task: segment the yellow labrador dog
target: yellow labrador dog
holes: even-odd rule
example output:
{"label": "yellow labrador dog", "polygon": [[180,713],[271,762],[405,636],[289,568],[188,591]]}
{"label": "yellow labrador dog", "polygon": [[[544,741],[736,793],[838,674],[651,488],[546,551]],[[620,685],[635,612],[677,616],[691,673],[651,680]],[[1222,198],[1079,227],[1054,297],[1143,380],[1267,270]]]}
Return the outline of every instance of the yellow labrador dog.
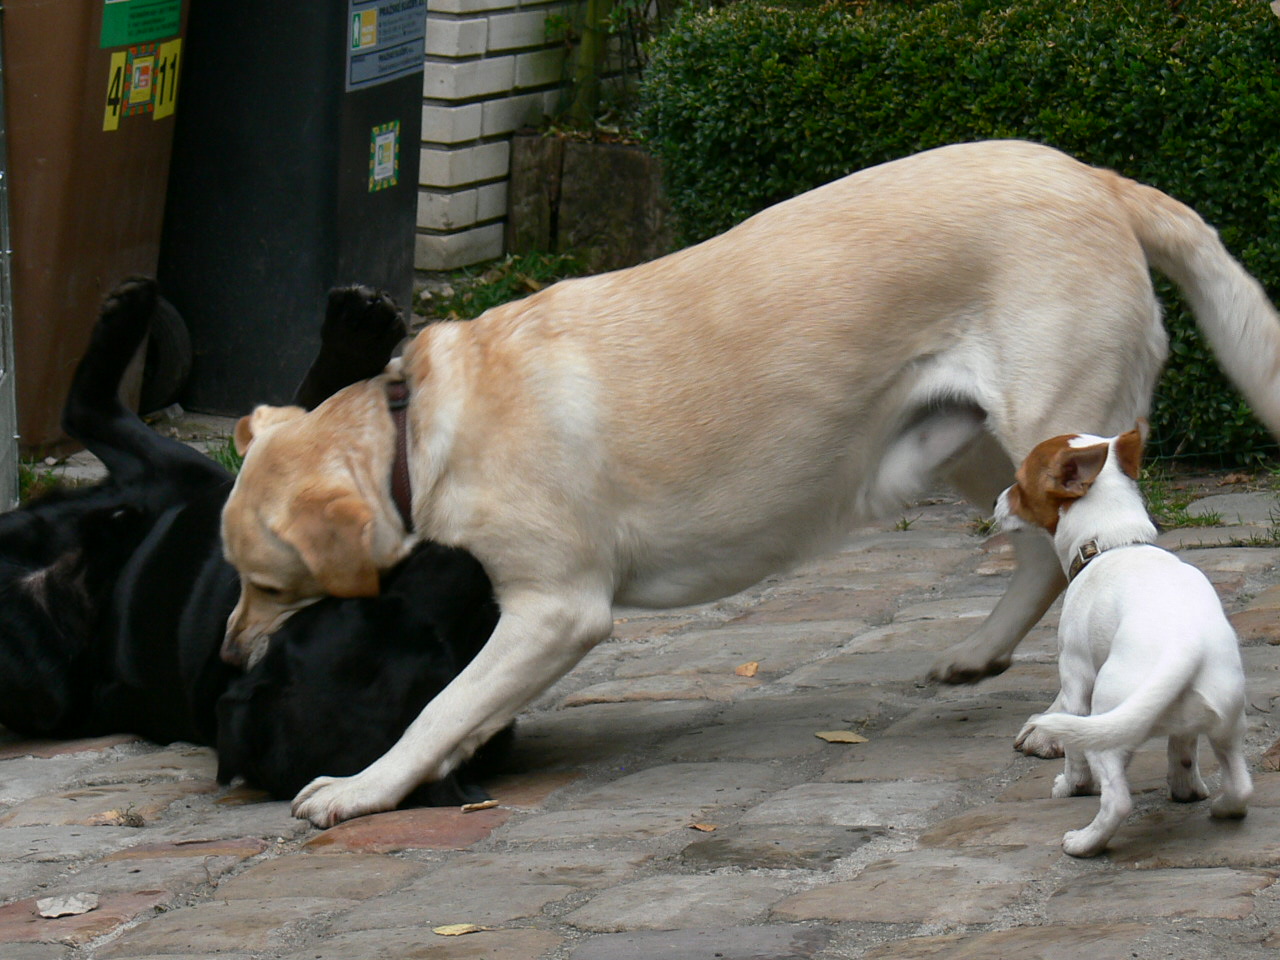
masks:
{"label": "yellow labrador dog", "polygon": [[[228,627],[225,656],[252,661],[283,617],[323,593],[362,597],[419,537],[467,548],[487,569],[501,607],[501,620],[484,650],[420,715],[392,750],[354,778],[316,780],[298,796],[293,810],[318,825],[393,807],[417,785],[444,775],[611,633],[613,603],[666,608],[729,595],[819,549],[858,522],[893,508],[938,475],[986,510],[1013,478],[1014,467],[1044,436],[1083,431],[1114,436],[1145,412],[1167,345],[1148,268],[1161,269],[1184,289],[1221,362],[1273,432],[1280,432],[1280,320],[1261,289],[1192,210],[1157,191],[1025,141],[947,146],[857,173],[762,212],[717,238],[637,268],[561,283],[473,320],[429,326],[409,345],[399,371],[343,390],[314,411],[261,408],[239,426],[248,457],[223,514],[227,557],[240,570],[243,594]],[[1019,567],[1004,598],[972,637],[944,654],[931,673],[944,682],[970,682],[1005,669],[1018,642],[1065,586],[1051,543],[1037,532],[1012,531]],[[403,519],[391,491],[397,441],[386,381],[407,379],[410,397],[405,431],[413,503]]]}

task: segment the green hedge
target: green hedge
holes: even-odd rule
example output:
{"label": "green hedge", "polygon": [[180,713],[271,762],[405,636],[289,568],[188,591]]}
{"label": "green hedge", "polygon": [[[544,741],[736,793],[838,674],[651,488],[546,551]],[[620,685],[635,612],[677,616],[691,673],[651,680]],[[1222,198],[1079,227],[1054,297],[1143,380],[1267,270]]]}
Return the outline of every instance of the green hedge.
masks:
{"label": "green hedge", "polygon": [[[909,6],[888,0],[857,4],[768,6],[747,0],[716,11],[692,12],[678,19],[656,44],[641,91],[638,126],[665,165],[668,191],[687,242],[718,233],[759,209],[854,170],[950,142],[1010,137],[1042,141],[1160,188],[1189,204],[1218,228],[1226,245],[1267,288],[1274,302],[1280,292],[1280,22],[1264,0],[1105,1],[1099,0],[946,0]],[[1166,297],[1172,340],[1171,362],[1158,390],[1152,419],[1159,452],[1241,459],[1276,446],[1224,380],[1177,297]]]}

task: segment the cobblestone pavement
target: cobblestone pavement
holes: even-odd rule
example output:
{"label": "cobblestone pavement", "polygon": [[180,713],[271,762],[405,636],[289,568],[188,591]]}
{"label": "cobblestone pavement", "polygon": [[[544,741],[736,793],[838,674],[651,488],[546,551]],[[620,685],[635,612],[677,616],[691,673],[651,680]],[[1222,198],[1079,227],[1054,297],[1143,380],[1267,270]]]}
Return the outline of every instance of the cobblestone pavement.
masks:
{"label": "cobblestone pavement", "polygon": [[[430,958],[436,960],[780,960],[787,958],[1095,960],[1273,958],[1280,942],[1280,777],[1270,748],[1280,731],[1280,583],[1280,550],[1271,534],[1274,497],[1257,492],[1201,501],[1232,525],[1168,533],[1212,577],[1241,633],[1249,682],[1249,754],[1257,792],[1244,822],[1211,822],[1204,803],[1175,806],[1162,793],[1163,749],[1153,741],[1134,760],[1135,811],[1102,858],[1079,862],[1060,853],[1061,834],[1092,819],[1097,798],[1048,799],[1060,762],[1024,758],[1010,746],[1025,717],[1047,705],[1056,689],[1053,612],[1032,632],[1008,673],[971,688],[945,688],[918,681],[937,651],[962,638],[994,603],[1011,570],[1006,546],[977,534],[973,513],[954,500],[937,497],[851,539],[840,551],[724,602],[694,609],[620,616],[615,634],[521,718],[513,771],[488,786],[501,805],[489,810],[415,809],[361,818],[322,833],[290,817],[287,805],[214,783],[211,751],[179,744],[162,748],[126,736],[67,743],[0,741],[0,959],[11,960],[94,958]],[[90,894],[97,908],[57,919],[40,918],[36,905],[47,898]],[[866,742],[827,742],[815,733],[856,731]]]}

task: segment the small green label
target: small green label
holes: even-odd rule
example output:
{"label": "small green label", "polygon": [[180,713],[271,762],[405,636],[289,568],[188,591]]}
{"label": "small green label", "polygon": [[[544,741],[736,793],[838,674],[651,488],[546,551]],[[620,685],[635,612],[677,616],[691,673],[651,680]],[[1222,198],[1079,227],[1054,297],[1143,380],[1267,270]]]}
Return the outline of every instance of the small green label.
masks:
{"label": "small green label", "polygon": [[396,186],[399,181],[400,123],[396,120],[373,128],[370,142],[369,191],[374,192]]}
{"label": "small green label", "polygon": [[102,48],[120,47],[173,37],[179,35],[181,24],[181,0],[104,0],[103,21],[100,42]]}

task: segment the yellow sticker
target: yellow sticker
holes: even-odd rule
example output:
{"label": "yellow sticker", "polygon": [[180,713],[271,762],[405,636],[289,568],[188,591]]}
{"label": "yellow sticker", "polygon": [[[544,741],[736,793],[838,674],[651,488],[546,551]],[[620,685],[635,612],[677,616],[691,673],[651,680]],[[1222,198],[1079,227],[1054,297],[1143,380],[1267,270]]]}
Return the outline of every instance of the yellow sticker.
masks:
{"label": "yellow sticker", "polygon": [[131,107],[136,105],[149,103],[152,99],[155,61],[155,56],[140,56],[133,59],[131,66],[130,82],[128,102]]}
{"label": "yellow sticker", "polygon": [[124,85],[127,56],[126,51],[119,51],[111,54],[108,81],[108,87],[103,125],[103,131],[114,131],[118,128],[121,109],[124,99]]}
{"label": "yellow sticker", "polygon": [[176,108],[182,39],[178,38],[161,44],[156,57],[155,78],[155,106],[153,118],[157,120],[172,115]]}

